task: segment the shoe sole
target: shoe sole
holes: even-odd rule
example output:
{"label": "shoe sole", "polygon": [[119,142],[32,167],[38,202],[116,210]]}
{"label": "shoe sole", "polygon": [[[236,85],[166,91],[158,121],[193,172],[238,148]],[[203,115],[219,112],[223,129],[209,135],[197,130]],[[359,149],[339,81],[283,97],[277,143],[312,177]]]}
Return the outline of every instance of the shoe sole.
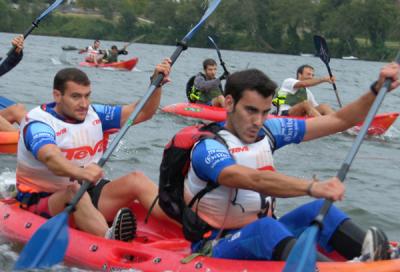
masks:
{"label": "shoe sole", "polygon": [[132,212],[129,208],[123,208],[121,209],[120,209],[116,217],[116,219],[114,231],[114,239],[127,242],[132,240],[135,238],[136,230],[136,218]]}

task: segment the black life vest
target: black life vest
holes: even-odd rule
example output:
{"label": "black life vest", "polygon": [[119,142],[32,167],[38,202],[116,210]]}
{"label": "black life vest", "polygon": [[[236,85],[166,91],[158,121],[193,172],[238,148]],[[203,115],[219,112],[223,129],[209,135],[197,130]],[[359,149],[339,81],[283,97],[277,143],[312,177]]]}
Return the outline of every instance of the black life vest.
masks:
{"label": "black life vest", "polygon": [[199,191],[193,198],[187,206],[184,200],[184,182],[190,166],[190,157],[191,151],[195,143],[202,139],[209,138],[217,140],[227,146],[224,140],[216,133],[224,128],[214,123],[207,125],[198,125],[186,127],[180,130],[165,147],[162,161],[160,167],[159,190],[159,205],[166,214],[183,225],[183,232],[186,239],[192,241],[198,241],[204,238],[204,235],[214,229],[203,220],[191,209],[195,202],[198,201],[207,193],[218,187],[220,185],[210,182],[207,183],[206,187]]}

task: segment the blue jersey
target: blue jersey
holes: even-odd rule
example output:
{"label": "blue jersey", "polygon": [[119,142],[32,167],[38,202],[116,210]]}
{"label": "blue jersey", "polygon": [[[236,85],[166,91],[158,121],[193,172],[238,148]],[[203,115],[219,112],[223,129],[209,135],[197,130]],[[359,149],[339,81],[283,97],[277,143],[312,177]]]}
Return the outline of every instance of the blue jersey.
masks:
{"label": "blue jersey", "polygon": [[[193,150],[192,155],[192,166],[196,174],[200,179],[217,183],[218,178],[223,169],[236,163],[226,146],[213,139],[204,139],[197,144]],[[270,131],[275,141],[275,149],[278,149],[288,144],[295,143],[300,143],[304,137],[306,129],[304,120],[285,118],[268,119],[264,124]],[[259,134],[260,138],[265,137],[265,132],[261,129]]]}
{"label": "blue jersey", "polygon": [[[30,152],[37,158],[37,153],[41,147],[47,144],[56,144],[56,134],[54,130],[48,125],[39,121],[35,121],[28,124],[25,128],[23,132],[24,141],[25,145]],[[99,117],[102,124],[103,131],[111,129],[119,129],[121,120],[122,106],[104,105],[96,104],[91,105]],[[67,120],[54,111],[55,103],[50,103],[41,108],[55,117],[63,121]]]}

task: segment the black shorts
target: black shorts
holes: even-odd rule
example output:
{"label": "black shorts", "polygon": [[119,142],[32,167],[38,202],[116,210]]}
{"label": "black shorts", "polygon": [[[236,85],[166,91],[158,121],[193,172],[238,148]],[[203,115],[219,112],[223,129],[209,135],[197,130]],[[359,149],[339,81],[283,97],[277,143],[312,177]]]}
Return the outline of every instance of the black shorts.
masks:
{"label": "black shorts", "polygon": [[98,207],[98,203],[101,193],[102,190],[105,185],[111,181],[103,178],[96,186],[91,186],[87,191],[90,197],[93,204],[97,209]]}

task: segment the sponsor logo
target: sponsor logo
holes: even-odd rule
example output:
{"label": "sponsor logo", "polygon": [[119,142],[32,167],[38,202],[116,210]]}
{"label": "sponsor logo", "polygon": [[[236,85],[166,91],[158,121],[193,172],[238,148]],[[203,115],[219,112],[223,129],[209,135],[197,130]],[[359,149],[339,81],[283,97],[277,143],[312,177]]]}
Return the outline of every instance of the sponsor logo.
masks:
{"label": "sponsor logo", "polygon": [[59,136],[66,133],[67,131],[67,129],[65,128],[61,129],[60,131],[56,132],[56,136]]}
{"label": "sponsor logo", "polygon": [[203,111],[199,108],[185,107],[184,110],[187,111],[196,112],[200,112]]}
{"label": "sponsor logo", "polygon": [[92,148],[91,146],[83,146],[75,148],[67,149],[62,149],[62,150],[65,154],[66,159],[71,160],[81,160],[89,156],[90,157],[94,156],[96,153],[105,151],[104,150],[104,142],[105,141],[101,140]]}
{"label": "sponsor logo", "polygon": [[245,152],[249,151],[249,147],[247,146],[242,146],[244,147],[240,147],[230,148],[229,150],[231,154],[243,152]]}
{"label": "sponsor logo", "polygon": [[101,123],[100,119],[97,119],[93,121],[92,124],[95,125],[101,124]]}

